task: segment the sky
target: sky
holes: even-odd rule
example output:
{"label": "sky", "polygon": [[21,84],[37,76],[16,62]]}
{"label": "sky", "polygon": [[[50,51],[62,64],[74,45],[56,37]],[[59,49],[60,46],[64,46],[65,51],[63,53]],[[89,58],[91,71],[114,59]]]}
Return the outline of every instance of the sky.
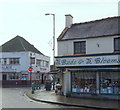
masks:
{"label": "sky", "polygon": [[[24,38],[40,51],[47,56],[51,57],[51,65],[53,62],[52,63],[53,53],[52,48],[53,34],[53,16],[45,16],[45,13],[50,13],[55,14],[55,39],[59,38],[58,37],[65,27],[65,15],[70,13],[73,17],[73,24],[76,23],[84,22],[99,19],[116,16],[118,16],[118,1],[120,0],[0,0],[0,45],[1,45],[18,35]],[[57,56],[57,40],[56,39],[55,47],[55,56]]]}

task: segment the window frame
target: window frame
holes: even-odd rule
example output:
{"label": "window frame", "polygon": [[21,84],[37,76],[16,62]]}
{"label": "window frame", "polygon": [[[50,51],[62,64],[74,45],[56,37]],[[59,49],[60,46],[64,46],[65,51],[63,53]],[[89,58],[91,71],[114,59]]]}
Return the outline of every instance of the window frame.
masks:
{"label": "window frame", "polygon": [[[86,41],[75,41],[73,42],[74,44],[73,43],[74,49],[73,47],[74,50],[74,54],[86,54]],[[79,49],[78,47],[79,45]],[[76,47],[77,47],[77,48],[76,49]],[[78,52],[77,53],[77,51],[78,51]]]}
{"label": "window frame", "polygon": [[35,57],[30,57],[30,64],[35,64]]}
{"label": "window frame", "polygon": [[[120,37],[116,37],[115,39],[114,37],[114,52],[119,51],[120,51],[120,42],[119,44],[120,40]],[[118,42],[117,46],[119,47],[116,47],[116,42]],[[115,40],[119,39],[118,40],[118,41]],[[116,48],[117,48],[117,49],[116,50]]]}
{"label": "window frame", "polygon": [[9,64],[12,65],[19,65],[20,63],[20,58],[9,58]]}

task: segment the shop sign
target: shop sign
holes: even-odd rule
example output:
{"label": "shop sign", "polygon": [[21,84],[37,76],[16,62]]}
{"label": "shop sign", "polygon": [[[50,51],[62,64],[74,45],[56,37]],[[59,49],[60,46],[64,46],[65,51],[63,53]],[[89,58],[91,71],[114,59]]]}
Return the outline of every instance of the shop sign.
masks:
{"label": "shop sign", "polygon": [[63,58],[56,58],[56,61],[55,62],[57,67],[73,66],[95,66],[99,65],[97,66],[102,65],[119,65],[120,63],[120,55],[114,55],[112,56],[103,56],[89,57],[75,57],[69,58],[71,57]]}
{"label": "shop sign", "polygon": [[28,71],[21,71],[21,74],[28,74]]}
{"label": "shop sign", "polygon": [[14,67],[10,65],[0,65],[1,66],[0,71],[1,72],[16,72],[16,69],[12,68]]}
{"label": "shop sign", "polygon": [[40,68],[40,71],[46,71],[48,69],[44,68]]}
{"label": "shop sign", "polygon": [[12,66],[8,65],[6,65],[1,67],[3,68],[1,69],[6,70],[11,70],[12,68]]}

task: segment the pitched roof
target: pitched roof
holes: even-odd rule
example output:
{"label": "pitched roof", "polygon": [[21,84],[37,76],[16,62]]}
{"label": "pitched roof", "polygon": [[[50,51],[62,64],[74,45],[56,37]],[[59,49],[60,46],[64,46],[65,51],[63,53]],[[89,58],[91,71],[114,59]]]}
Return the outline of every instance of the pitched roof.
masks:
{"label": "pitched roof", "polygon": [[2,48],[0,51],[5,52],[16,52],[29,51],[33,52],[44,55],[42,53],[31,44],[26,40],[22,37],[17,35],[17,36],[7,42],[0,46],[0,48]]}
{"label": "pitched roof", "polygon": [[64,40],[78,39],[82,39],[96,37],[108,36],[115,35],[120,35],[120,31],[118,30],[120,25],[119,26],[120,22],[120,16],[115,16],[117,17],[110,17],[98,20],[86,22],[74,24],[73,23],[71,27],[66,29],[66,28],[64,29],[60,35],[57,40],[59,41]]}

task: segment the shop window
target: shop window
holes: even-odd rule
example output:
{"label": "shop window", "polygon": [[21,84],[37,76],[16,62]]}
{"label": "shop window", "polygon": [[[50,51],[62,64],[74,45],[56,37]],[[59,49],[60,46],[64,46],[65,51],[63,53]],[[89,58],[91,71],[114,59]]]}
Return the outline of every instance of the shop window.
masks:
{"label": "shop window", "polygon": [[9,79],[11,80],[15,80],[19,79],[19,74],[17,73],[13,73],[9,75]]}
{"label": "shop window", "polygon": [[2,59],[0,57],[0,64],[2,64]]}
{"label": "shop window", "polygon": [[74,42],[74,54],[81,54],[86,53],[86,41],[77,41],[79,42]]}
{"label": "shop window", "polygon": [[105,94],[120,94],[120,75],[117,75],[120,73],[116,72],[108,72],[110,73],[106,72],[102,72],[100,75],[100,93]]}
{"label": "shop window", "polygon": [[116,38],[114,38],[114,51],[120,51],[120,37]]}
{"label": "shop window", "polygon": [[22,80],[27,80],[28,76],[27,74],[22,74],[21,79]]}
{"label": "shop window", "polygon": [[85,72],[72,72],[72,92],[83,93],[96,93],[96,77],[95,73]]}

